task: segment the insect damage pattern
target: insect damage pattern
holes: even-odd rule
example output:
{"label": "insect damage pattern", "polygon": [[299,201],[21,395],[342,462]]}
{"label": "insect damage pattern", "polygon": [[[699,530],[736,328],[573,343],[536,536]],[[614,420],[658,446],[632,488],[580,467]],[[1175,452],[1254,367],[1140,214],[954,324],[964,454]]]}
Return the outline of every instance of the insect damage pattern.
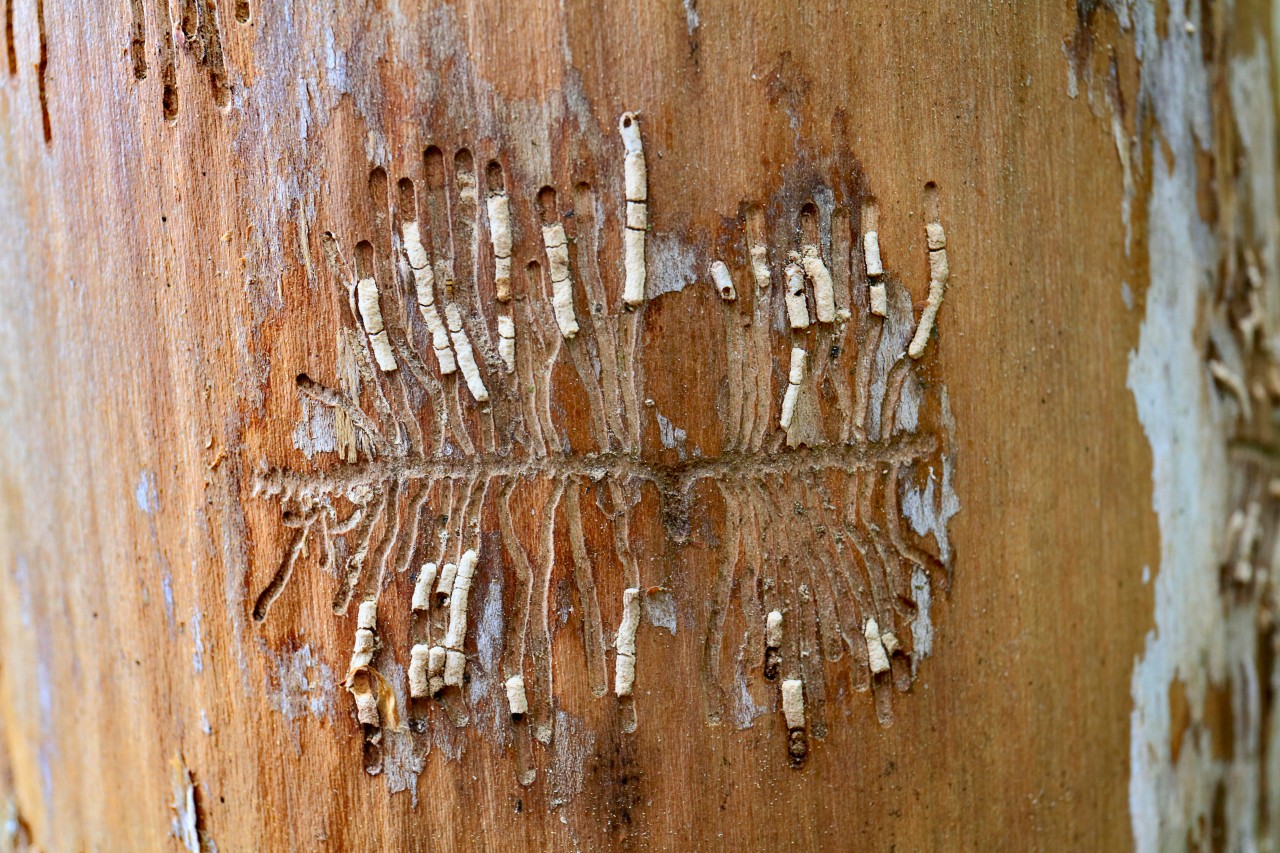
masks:
{"label": "insect damage pattern", "polygon": [[[346,686],[365,734],[367,767],[376,772],[382,731],[468,725],[475,693],[465,690],[477,666],[506,690],[502,741],[513,748],[522,784],[535,780],[533,749],[554,739],[556,699],[553,642],[579,644],[591,693],[616,705],[620,730],[635,731],[644,699],[677,682],[665,665],[646,666],[642,612],[672,600],[668,554],[699,539],[707,583],[674,600],[680,623],[698,626],[699,682],[706,721],[744,726],[772,711],[796,765],[825,733],[828,696],[837,681],[870,696],[880,723],[892,723],[894,694],[908,691],[932,645],[931,601],[949,582],[952,558],[946,527],[955,510],[953,425],[946,390],[926,376],[948,269],[936,187],[924,193],[931,275],[928,302],[918,320],[907,288],[882,265],[874,201],[826,210],[811,202],[777,216],[763,201],[744,203],[731,234],[701,266],[727,356],[713,404],[724,429],[719,452],[706,455],[674,447],[645,383],[646,314],[653,299],[692,300],[698,292],[662,293],[645,246],[654,229],[639,116],[626,113],[615,137],[625,179],[607,204],[582,182],[569,193],[512,188],[498,158],[479,168],[470,150],[425,149],[420,172],[391,181],[380,166],[369,177],[378,232],[348,248],[324,234],[330,274],[347,299],[332,385],[298,374],[297,393],[331,415],[339,464],[320,471],[259,464],[254,494],[278,502],[291,538],[270,580],[256,580],[255,620],[265,620],[299,566],[315,562],[336,579],[333,612],[359,610]],[[475,630],[479,593],[497,583],[501,593],[501,637],[482,654]],[[555,635],[557,578],[571,587],[582,632]],[[584,411],[588,435],[571,435],[564,408]],[[413,585],[412,601],[386,595],[402,574]],[[711,536],[695,531],[694,517],[719,519]]]}

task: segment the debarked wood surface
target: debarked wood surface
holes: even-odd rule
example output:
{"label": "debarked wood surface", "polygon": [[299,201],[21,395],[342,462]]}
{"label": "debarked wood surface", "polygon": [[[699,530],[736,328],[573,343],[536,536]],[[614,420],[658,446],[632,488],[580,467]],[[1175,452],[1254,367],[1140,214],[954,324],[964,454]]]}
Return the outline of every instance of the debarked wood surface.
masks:
{"label": "debarked wood surface", "polygon": [[[1138,60],[1114,17],[1053,3],[520,2],[7,1],[10,67],[0,61],[0,417],[0,788],[18,836],[47,849],[719,849],[1123,849],[1129,845],[1130,675],[1153,615],[1142,569],[1160,565],[1150,454],[1125,378],[1142,317],[1148,169],[1127,170],[1114,133],[1135,134]],[[468,547],[481,555],[469,599],[466,685],[447,699],[408,699],[410,646],[439,644],[449,608],[423,618],[409,607],[424,562],[455,562]],[[490,402],[461,373],[441,374],[401,227],[417,218],[440,301],[462,305],[447,350],[467,331]],[[377,597],[377,670],[398,688],[403,731],[362,729],[347,678],[361,599]],[[948,288],[920,358],[904,357],[935,279],[925,225],[944,225]],[[805,247],[817,246],[836,295],[795,333],[785,305],[789,261],[810,289],[824,280]],[[627,588],[644,596],[629,696],[617,697],[615,642]],[[553,224],[565,228],[579,335],[566,340],[554,304]],[[498,302],[488,197],[510,199],[512,301]],[[626,190],[620,116],[636,113],[647,169],[646,198]],[[628,233],[644,233],[647,295],[638,307],[623,300]],[[396,371],[385,371],[354,291],[371,278]],[[864,236],[876,232],[891,317],[872,314]],[[901,499],[930,485],[943,533],[917,531]],[[867,659],[867,617],[895,632],[887,674]],[[857,414],[893,379],[917,404]],[[839,568],[885,552],[884,590]],[[797,348],[805,352],[790,430],[780,424]],[[770,680],[765,631],[772,610],[787,616]],[[511,721],[507,680],[522,670],[529,712]],[[783,681],[803,683],[803,726],[784,713]],[[753,277],[751,246],[767,247],[768,287]],[[735,296],[726,301],[710,267],[724,261]],[[351,573],[364,512],[369,552]]]}

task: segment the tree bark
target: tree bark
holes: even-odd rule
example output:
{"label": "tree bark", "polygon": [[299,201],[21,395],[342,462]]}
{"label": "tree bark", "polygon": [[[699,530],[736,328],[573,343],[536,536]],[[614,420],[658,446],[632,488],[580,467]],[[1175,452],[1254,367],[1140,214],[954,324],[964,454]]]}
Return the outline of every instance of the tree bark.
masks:
{"label": "tree bark", "polygon": [[259,0],[5,0],[7,69],[0,59],[0,638],[0,788],[11,849],[1090,849],[1269,848],[1280,827],[1275,578],[1279,572],[1280,212],[1277,207],[1275,8],[1267,0],[849,4],[719,1],[266,3]]}

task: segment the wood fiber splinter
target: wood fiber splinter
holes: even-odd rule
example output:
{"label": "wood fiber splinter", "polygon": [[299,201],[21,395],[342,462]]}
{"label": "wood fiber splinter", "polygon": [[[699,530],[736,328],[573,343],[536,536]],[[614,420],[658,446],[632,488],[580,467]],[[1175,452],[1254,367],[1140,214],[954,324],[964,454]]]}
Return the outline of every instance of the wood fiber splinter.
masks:
{"label": "wood fiber splinter", "polygon": [[768,250],[764,244],[752,244],[749,251],[753,278],[759,291],[768,289],[771,283],[771,274],[768,259]]}
{"label": "wood fiber splinter", "polygon": [[625,147],[624,172],[624,183],[626,207],[624,234],[624,279],[623,300],[629,307],[637,307],[643,303],[645,296],[646,274],[645,246],[648,217],[647,206],[647,171],[638,119],[635,113],[627,112],[620,117],[619,130]]}
{"label": "wood fiber splinter", "polygon": [[727,265],[722,260],[715,260],[711,265],[710,270],[713,282],[721,298],[726,301],[732,301],[736,299],[736,291]]}
{"label": "wood fiber splinter", "polygon": [[878,281],[879,277],[883,275],[883,269],[877,231],[871,230],[864,235],[864,252],[866,271],[869,280],[870,310],[872,314],[883,317],[887,317],[887,290],[883,282]]}
{"label": "wood fiber splinter", "polygon": [[457,564],[451,563],[446,563],[441,569],[435,592],[438,601],[442,604],[447,602],[452,592],[458,568]]}
{"label": "wood fiber splinter", "polygon": [[513,719],[521,719],[528,711],[528,705],[523,676],[518,674],[506,679],[505,688],[510,713]]}
{"label": "wood fiber splinter", "polygon": [[468,550],[462,557],[458,565],[450,601],[449,622],[444,643],[447,649],[462,650],[467,628],[467,610],[469,591],[478,558],[475,550]]}
{"label": "wood fiber splinter", "polygon": [[832,276],[821,256],[820,248],[816,245],[807,245],[802,248],[801,261],[806,274],[813,285],[816,318],[821,323],[833,323],[837,316],[834,293],[834,285]]}
{"label": "wood fiber splinter", "polygon": [[867,646],[869,665],[873,674],[878,674],[888,671],[890,667],[888,652],[883,642],[877,621],[873,618],[868,619],[864,627],[864,637]]}
{"label": "wood fiber splinter", "polygon": [[[353,651],[344,685],[355,701],[358,721],[362,725],[376,730],[384,726],[393,729],[400,727],[394,691],[388,681],[371,665],[378,646],[376,635],[376,601],[369,600],[361,603],[358,613]],[[369,737],[375,741],[380,735],[375,732]]]}
{"label": "wood fiber splinter", "polygon": [[423,567],[415,586],[412,598],[411,609],[415,611],[430,611],[430,602],[431,588],[435,582],[437,573],[437,565],[433,562],[428,562]]}
{"label": "wood fiber splinter", "polygon": [[434,276],[429,257],[422,243],[418,223],[405,221],[401,230],[405,253],[412,271],[419,310],[432,337],[432,345],[442,375],[447,375],[456,371],[456,365],[447,330],[434,301]]}
{"label": "wood fiber splinter", "polygon": [[867,231],[864,237],[864,253],[867,276],[873,278],[883,275],[883,269],[877,231]]}
{"label": "wood fiber splinter", "polygon": [[796,347],[791,349],[791,357],[787,388],[784,397],[780,422],[780,426],[785,430],[790,428],[793,418],[805,372],[807,360],[807,354],[804,349]]}
{"label": "wood fiber splinter", "polygon": [[636,588],[627,588],[623,595],[623,612],[616,639],[615,686],[615,695],[619,697],[630,696],[633,690],[635,675],[635,657],[636,651],[635,640],[640,618],[640,590]]}
{"label": "wood fiber splinter", "polygon": [[461,313],[456,305],[450,303],[446,308],[446,316],[454,351],[470,393],[477,402],[488,402],[489,394],[481,376],[474,356],[474,352],[462,322]]}
{"label": "wood fiber splinter", "polygon": [[785,301],[790,326],[792,330],[802,330],[808,328],[810,320],[807,308],[805,289],[805,277],[803,268],[799,262],[799,256],[795,253],[791,253],[789,262],[785,269],[786,284]]}
{"label": "wood fiber splinter", "polygon": [[924,353],[933,330],[946,288],[949,276],[949,269],[945,246],[945,236],[941,222],[931,222],[926,225],[926,234],[929,251],[930,273],[930,284],[927,303],[922,312],[919,324],[908,349],[908,353],[912,359],[919,359]]}
{"label": "wood fiber splinter", "polygon": [[368,335],[375,359],[380,369],[387,373],[394,372],[398,367],[384,323],[380,307],[379,291],[375,280],[371,277],[360,279],[357,285],[357,302],[363,325]]}
{"label": "wood fiber splinter", "polygon": [[515,325],[513,317],[509,315],[499,315],[497,319],[497,326],[499,339],[498,344],[499,355],[508,373],[514,372],[516,366],[515,353],[516,342],[515,333]]}
{"label": "wood fiber splinter", "polygon": [[789,679],[782,682],[781,688],[783,712],[789,730],[805,729],[805,723],[803,682],[798,679]]}
{"label": "wood fiber splinter", "polygon": [[457,565],[450,598],[449,620],[444,641],[446,653],[443,681],[446,686],[462,687],[465,669],[465,657],[464,648],[467,629],[467,612],[469,591],[478,559],[475,550],[467,550]]}
{"label": "wood fiber splinter", "polygon": [[444,678],[446,651],[442,646],[432,646],[428,654],[428,695],[435,696],[445,687]]}
{"label": "wood fiber splinter", "polygon": [[497,301],[505,303],[511,299],[511,285],[510,281],[513,243],[510,208],[507,194],[502,191],[496,191],[488,197],[486,202],[489,221],[491,242],[495,261],[495,288]]}
{"label": "wood fiber splinter", "polygon": [[425,644],[415,644],[411,650],[411,660],[408,672],[410,694],[411,698],[425,698],[430,695],[429,664],[430,647]]}
{"label": "wood fiber splinter", "polygon": [[788,733],[788,751],[792,764],[798,766],[803,762],[807,754],[807,745],[803,682],[798,679],[783,680],[781,687],[782,706]]}
{"label": "wood fiber splinter", "polygon": [[542,227],[544,245],[548,263],[548,274],[551,280],[553,308],[557,324],[564,338],[571,339],[577,335],[579,328],[574,310],[573,297],[573,286],[569,268],[569,253],[566,233],[562,224],[554,223]]}
{"label": "wood fiber splinter", "polygon": [[765,641],[765,658],[763,674],[767,680],[772,681],[776,679],[781,661],[781,648],[783,640],[783,614],[777,610],[773,610],[766,616]]}

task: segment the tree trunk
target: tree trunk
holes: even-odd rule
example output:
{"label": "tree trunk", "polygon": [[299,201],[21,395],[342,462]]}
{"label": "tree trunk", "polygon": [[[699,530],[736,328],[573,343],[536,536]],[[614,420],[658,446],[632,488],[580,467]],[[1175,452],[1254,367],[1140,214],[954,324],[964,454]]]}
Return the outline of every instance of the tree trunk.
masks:
{"label": "tree trunk", "polygon": [[1266,849],[1280,831],[1275,582],[1280,566],[1280,265],[1273,8],[1266,0],[837,4],[694,0],[630,3],[187,0],[5,0],[7,62],[0,56],[0,436],[0,784],[8,846],[55,850],[566,849]]}

